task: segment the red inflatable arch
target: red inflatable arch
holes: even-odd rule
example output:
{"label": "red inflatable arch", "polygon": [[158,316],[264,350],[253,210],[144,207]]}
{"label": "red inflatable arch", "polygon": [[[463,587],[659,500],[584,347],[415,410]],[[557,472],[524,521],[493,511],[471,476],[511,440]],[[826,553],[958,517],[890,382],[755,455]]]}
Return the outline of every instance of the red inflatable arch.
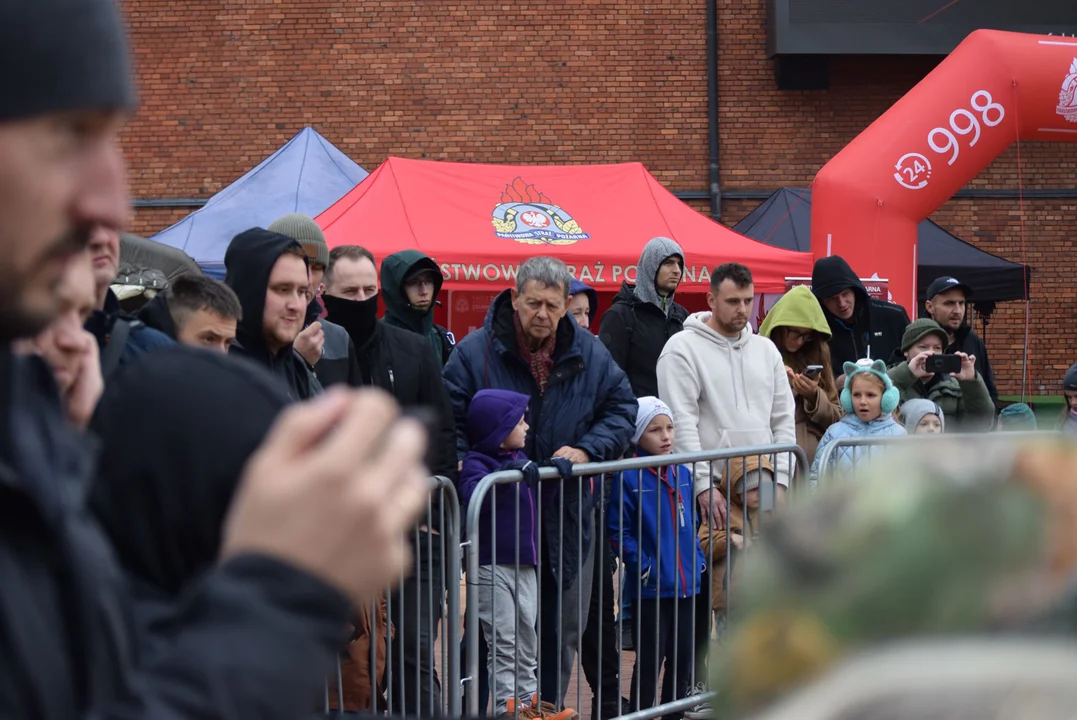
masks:
{"label": "red inflatable arch", "polygon": [[971,33],[942,63],[823,167],[813,182],[811,244],[814,257],[842,255],[861,277],[889,278],[892,297],[916,318],[917,225],[1017,140],[1077,141],[1077,39],[982,30]]}

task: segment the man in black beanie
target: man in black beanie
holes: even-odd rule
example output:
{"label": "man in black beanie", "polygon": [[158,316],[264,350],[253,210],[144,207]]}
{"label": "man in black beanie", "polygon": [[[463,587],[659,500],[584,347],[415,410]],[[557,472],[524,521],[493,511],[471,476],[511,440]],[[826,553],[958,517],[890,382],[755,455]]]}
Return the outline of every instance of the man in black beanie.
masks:
{"label": "man in black beanie", "polygon": [[[92,227],[119,230],[129,209],[116,133],[135,102],[122,27],[114,0],[2,0],[0,4],[0,264],[0,717],[51,720],[89,718],[236,718],[257,707],[261,717],[297,718],[309,715],[357,603],[370,602],[407,567],[404,534],[427,503],[428,481],[421,460],[425,444],[419,423],[398,420],[396,406],[382,394],[346,392],[284,411],[243,471],[226,524],[219,528],[221,549],[204,579],[184,590],[184,600],[169,617],[166,629],[131,622],[140,616],[111,550],[84,506],[93,466],[93,449],[63,417],[54,380],[41,358],[13,354],[12,342],[37,333],[54,319],[64,301],[58,288],[71,261],[86,248]],[[171,546],[182,554],[185,539],[177,536]],[[145,647],[160,648],[151,656],[136,652]]]}

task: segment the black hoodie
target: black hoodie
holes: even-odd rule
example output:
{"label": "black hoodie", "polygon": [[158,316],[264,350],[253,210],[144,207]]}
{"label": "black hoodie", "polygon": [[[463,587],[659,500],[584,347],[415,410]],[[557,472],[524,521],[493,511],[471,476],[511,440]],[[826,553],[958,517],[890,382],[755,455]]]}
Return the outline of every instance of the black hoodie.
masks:
{"label": "black hoodie", "polygon": [[304,400],[321,393],[321,387],[312,370],[291,344],[272,354],[264,339],[263,321],[265,298],[272,269],[283,253],[291,247],[303,248],[296,240],[261,228],[253,228],[238,235],[231,241],[224,258],[226,270],[225,282],[237,293],[244,315],[237,327],[237,338],[230,352],[248,358],[266,367],[283,381],[290,397],[296,400]]}
{"label": "black hoodie", "polygon": [[165,297],[165,293],[159,292],[151,301],[141,308],[138,314],[138,318],[145,326],[156,330],[166,335],[172,339],[178,341],[177,330]]}
{"label": "black hoodie", "polygon": [[[889,364],[901,361],[901,338],[910,321],[904,309],[895,304],[871,298],[860,279],[844,259],[838,255],[816,260],[812,277],[812,291],[821,304],[832,334],[829,342],[834,372],[840,376],[844,362],[853,362],[869,356],[873,359],[880,359]],[[827,310],[822,301],[851,288],[856,293],[856,302],[851,325],[842,321]]]}

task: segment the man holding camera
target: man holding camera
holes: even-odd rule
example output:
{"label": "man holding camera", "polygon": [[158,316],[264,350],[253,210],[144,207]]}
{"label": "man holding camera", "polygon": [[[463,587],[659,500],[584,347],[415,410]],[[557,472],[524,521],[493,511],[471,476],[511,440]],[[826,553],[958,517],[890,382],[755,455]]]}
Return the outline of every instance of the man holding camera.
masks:
{"label": "man holding camera", "polygon": [[935,320],[948,334],[945,353],[962,352],[976,357],[975,366],[988,389],[994,404],[998,406],[998,395],[985,344],[966,321],[967,306],[972,294],[971,288],[953,277],[945,276],[936,279],[929,285],[926,296],[925,308],[929,317]]}
{"label": "man holding camera", "polygon": [[976,370],[976,356],[964,353],[942,354],[949,343],[948,333],[934,319],[917,319],[908,325],[902,337],[901,348],[906,360],[888,371],[889,376],[899,391],[901,402],[917,398],[925,398],[934,401],[945,413],[947,430],[968,431],[989,429],[994,417],[994,405],[984,380]]}

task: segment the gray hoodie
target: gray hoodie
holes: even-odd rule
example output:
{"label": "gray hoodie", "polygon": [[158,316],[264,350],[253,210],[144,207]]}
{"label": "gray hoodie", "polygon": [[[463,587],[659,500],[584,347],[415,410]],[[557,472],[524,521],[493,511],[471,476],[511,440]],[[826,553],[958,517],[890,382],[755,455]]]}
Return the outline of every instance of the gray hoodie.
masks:
{"label": "gray hoodie", "polygon": [[643,249],[637,265],[637,275],[634,293],[640,301],[654,305],[664,312],[668,316],[673,306],[673,293],[665,298],[661,297],[655,288],[655,282],[659,268],[666,259],[674,255],[680,257],[682,269],[684,265],[684,253],[680,246],[671,239],[663,237],[655,237],[650,240]]}

